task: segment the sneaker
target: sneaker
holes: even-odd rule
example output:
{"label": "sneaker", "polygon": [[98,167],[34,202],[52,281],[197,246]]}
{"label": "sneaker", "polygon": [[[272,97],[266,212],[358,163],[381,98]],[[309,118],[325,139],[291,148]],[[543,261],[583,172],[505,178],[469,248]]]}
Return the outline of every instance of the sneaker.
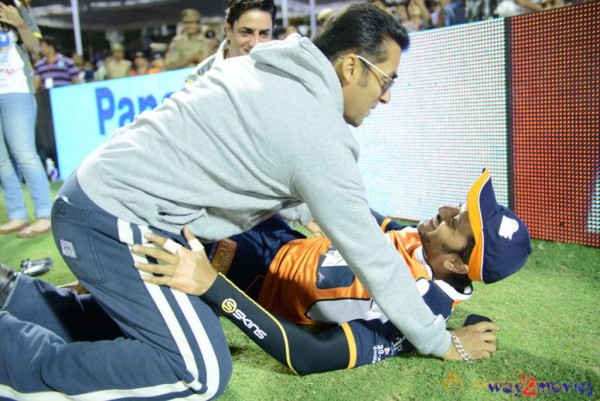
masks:
{"label": "sneaker", "polygon": [[0,264],[0,309],[4,308],[5,304],[13,290],[16,276],[15,272],[9,267],[1,263]]}
{"label": "sneaker", "polygon": [[43,259],[31,260],[29,259],[23,260],[20,265],[21,269],[21,273],[30,276],[36,276],[45,273],[50,270],[53,264],[53,260],[50,258]]}
{"label": "sneaker", "polygon": [[24,229],[29,226],[29,220],[14,219],[0,226],[0,234],[7,234],[20,231]]}
{"label": "sneaker", "polygon": [[51,228],[51,222],[49,218],[38,218],[35,222],[19,231],[17,236],[21,238],[29,238],[37,236],[46,233],[50,232]]}

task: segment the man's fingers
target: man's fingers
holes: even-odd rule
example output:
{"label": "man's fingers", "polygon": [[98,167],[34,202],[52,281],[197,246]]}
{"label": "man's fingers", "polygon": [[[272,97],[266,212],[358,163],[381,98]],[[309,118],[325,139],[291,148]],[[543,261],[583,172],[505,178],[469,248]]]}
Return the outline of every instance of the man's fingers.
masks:
{"label": "man's fingers", "polygon": [[148,273],[164,275],[168,276],[172,276],[175,270],[174,266],[169,265],[151,264],[141,263],[137,262],[133,265],[138,269]]}
{"label": "man's fingers", "polygon": [[172,277],[148,276],[143,278],[144,281],[152,284],[161,285],[169,285],[171,281]]}
{"label": "man's fingers", "polygon": [[167,240],[167,238],[161,236],[153,232],[149,231],[144,234],[144,237],[151,242],[157,244],[161,246],[165,246],[164,245]]}
{"label": "man's fingers", "polygon": [[497,350],[496,346],[493,344],[489,344],[484,348],[482,348],[479,352],[479,354],[476,359],[485,358],[490,358]]}
{"label": "man's fingers", "polygon": [[166,251],[172,255],[174,255],[178,254],[181,250],[181,245],[170,239],[167,239],[162,246]]}
{"label": "man's fingers", "polygon": [[147,240],[151,242],[161,246],[169,253],[172,255],[178,254],[181,248],[181,245],[170,239],[168,239],[157,234],[152,232],[148,232],[144,235]]}
{"label": "man's fingers", "polygon": [[[479,348],[476,359],[483,358],[487,358],[491,357],[493,353],[497,352],[497,347],[495,341],[495,336],[491,333],[482,333],[481,338],[484,342]],[[493,342],[487,340],[489,334],[494,337]]]}
{"label": "man's fingers", "polygon": [[[469,326],[473,328],[480,332],[490,331],[494,331],[499,329],[499,328],[495,323],[491,322],[484,321]],[[466,327],[470,327],[468,326],[466,326]]]}
{"label": "man's fingers", "polygon": [[196,237],[192,234],[187,225],[183,227],[183,233],[185,238],[188,243],[192,240],[196,239]]}
{"label": "man's fingers", "polygon": [[184,226],[183,231],[184,236],[189,245],[191,250],[194,252],[199,252],[203,250],[204,248],[203,246],[197,238],[191,232],[187,226]]}
{"label": "man's fingers", "polygon": [[497,340],[497,336],[494,333],[490,332],[484,332],[482,336],[482,339],[487,342],[493,344],[495,344]]}
{"label": "man's fingers", "polygon": [[140,245],[134,245],[133,251],[140,254],[154,258],[168,264],[177,264],[178,256],[174,256],[169,253],[157,248],[144,246]]}

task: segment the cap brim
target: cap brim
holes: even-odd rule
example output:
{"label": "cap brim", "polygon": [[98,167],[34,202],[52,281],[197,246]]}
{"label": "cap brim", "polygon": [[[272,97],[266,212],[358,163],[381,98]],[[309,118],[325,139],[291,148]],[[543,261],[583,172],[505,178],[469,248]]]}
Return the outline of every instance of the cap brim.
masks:
{"label": "cap brim", "polygon": [[484,249],[483,222],[483,218],[480,205],[481,196],[484,189],[491,179],[490,174],[486,167],[481,175],[471,187],[467,196],[467,209],[469,216],[470,222],[474,237],[475,245],[469,260],[468,267],[468,277],[474,281],[483,281],[482,272]]}

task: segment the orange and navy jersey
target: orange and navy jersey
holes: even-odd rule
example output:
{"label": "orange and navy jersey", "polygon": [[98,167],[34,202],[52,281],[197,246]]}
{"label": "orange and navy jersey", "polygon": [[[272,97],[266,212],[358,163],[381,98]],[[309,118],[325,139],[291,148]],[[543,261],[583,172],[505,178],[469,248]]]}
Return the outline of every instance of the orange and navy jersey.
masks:
{"label": "orange and navy jersey", "polygon": [[[207,252],[213,266],[268,310],[292,322],[309,325],[325,323],[340,323],[362,318],[366,314],[377,316],[383,321],[388,320],[381,312],[364,286],[358,281],[345,261],[327,238],[307,238],[290,228],[288,224],[277,216],[264,222],[247,232],[207,247]],[[379,223],[405,261],[423,298],[433,312],[448,318],[453,308],[460,302],[470,297],[470,287],[464,292],[458,291],[443,281],[432,280],[430,271],[423,258],[420,239],[415,228],[400,226],[393,220],[377,217]]]}
{"label": "orange and navy jersey", "polygon": [[[337,323],[343,332],[350,351],[349,368],[379,361],[385,358],[410,351],[414,348],[391,323],[371,298],[369,293],[356,278],[342,257],[327,238],[307,238],[293,230],[279,218],[272,218],[248,232],[207,247],[207,251],[214,266],[269,311],[292,322],[304,324]],[[406,262],[425,301],[434,314],[441,314],[447,319],[456,303],[469,298],[472,290],[469,286],[464,292],[458,291],[443,281],[433,280],[423,257],[421,243],[416,229],[399,227],[396,222],[377,219]]]}
{"label": "orange and navy jersey", "polygon": [[[360,318],[370,312],[382,315],[364,286],[358,281],[345,261],[327,238],[295,239],[283,245],[271,263],[257,300],[268,310],[291,321],[303,324],[341,323]],[[406,262],[416,282],[420,292],[434,313],[443,315],[447,319],[455,304],[469,297],[457,291],[445,283],[431,280],[430,274],[423,265],[423,258],[419,257],[421,250],[421,243],[416,229],[406,228],[401,231],[392,230],[386,233]],[[388,320],[382,316],[382,320]]]}
{"label": "orange and navy jersey", "polygon": [[349,314],[359,316],[371,308],[371,296],[349,269],[337,251],[331,246],[331,242],[326,238],[295,239],[283,245],[271,263],[257,300],[268,310],[288,320],[302,324],[328,323],[333,315],[344,321],[348,321]]}

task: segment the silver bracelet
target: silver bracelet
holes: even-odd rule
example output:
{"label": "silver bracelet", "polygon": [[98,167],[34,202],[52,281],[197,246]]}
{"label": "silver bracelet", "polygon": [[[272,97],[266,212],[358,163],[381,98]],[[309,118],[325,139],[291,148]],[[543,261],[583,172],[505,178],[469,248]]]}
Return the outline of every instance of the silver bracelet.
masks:
{"label": "silver bracelet", "polygon": [[450,331],[450,335],[453,343],[457,351],[461,357],[464,361],[470,364],[474,363],[473,359],[471,359],[467,352],[463,349],[462,345],[459,339],[456,335],[451,332]]}

